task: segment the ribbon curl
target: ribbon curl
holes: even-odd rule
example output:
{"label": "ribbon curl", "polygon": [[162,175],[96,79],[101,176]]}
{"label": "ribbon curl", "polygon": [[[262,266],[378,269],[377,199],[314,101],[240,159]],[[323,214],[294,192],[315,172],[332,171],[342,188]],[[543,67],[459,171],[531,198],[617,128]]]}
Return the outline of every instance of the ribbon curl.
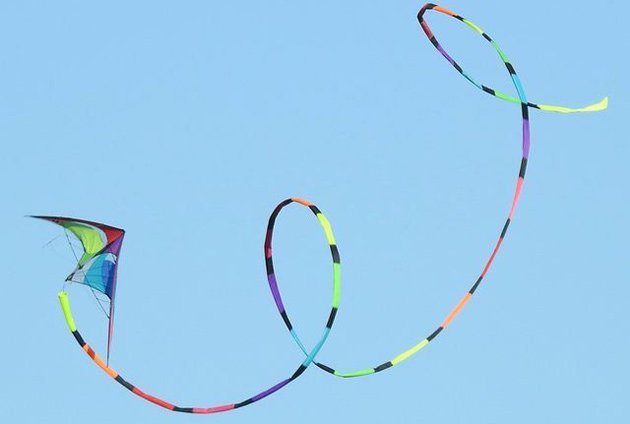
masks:
{"label": "ribbon curl", "polygon": [[[99,367],[120,384],[135,394],[155,404],[172,411],[200,414],[216,413],[236,409],[256,402],[281,389],[296,379],[313,363],[321,369],[333,375],[346,378],[363,376],[383,371],[403,362],[425,347],[446,329],[469,301],[484,279],[498,252],[512,221],[522,190],[528,162],[530,145],[529,108],[562,113],[599,111],[607,107],[607,97],[595,104],[580,108],[570,108],[529,102],[518,76],[511,62],[495,41],[478,26],[457,14],[435,4],[429,3],[423,6],[417,16],[421,27],[432,44],[465,79],[484,92],[502,100],[520,105],[522,120],[522,156],[510,209],[497,241],[480,273],[470,288],[432,333],[410,348],[377,366],[346,372],[340,372],[328,365],[315,361],[317,355],[326,341],[334,322],[340,301],[340,285],[341,265],[340,256],[330,223],[318,208],[307,200],[296,198],[287,199],[279,204],[270,215],[264,247],[268,283],[278,311],[293,339],[306,356],[291,376],[252,397],[240,402],[211,407],[181,407],[148,394],[121,377],[118,373],[99,357],[93,349],[86,343],[77,329],[71,311],[67,293],[63,291],[58,295],[68,327],[81,347]],[[315,215],[323,229],[331,252],[333,267],[333,294],[330,315],[319,340],[311,350],[305,347],[291,321],[282,299],[274,269],[272,251],[273,229],[277,218],[282,209],[292,203],[308,207]],[[462,22],[486,39],[494,48],[507,69],[519,97],[514,97],[479,83],[469,74],[463,70],[439,43],[424,18],[425,13],[430,10],[450,16]]]}

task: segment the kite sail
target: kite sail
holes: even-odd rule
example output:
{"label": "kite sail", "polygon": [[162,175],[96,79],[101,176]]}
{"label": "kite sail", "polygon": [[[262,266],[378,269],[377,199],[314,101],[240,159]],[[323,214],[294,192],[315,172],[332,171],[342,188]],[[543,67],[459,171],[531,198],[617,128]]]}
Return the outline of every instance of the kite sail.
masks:
{"label": "kite sail", "polygon": [[[283,388],[296,379],[312,364],[335,376],[344,378],[365,376],[386,370],[408,359],[430,343],[446,329],[469,301],[485,278],[503,242],[514,216],[523,187],[530,151],[529,109],[536,109],[562,113],[599,111],[607,108],[607,98],[595,104],[581,108],[570,108],[529,102],[519,78],[511,62],[492,37],[475,24],[457,14],[437,5],[429,3],[423,6],[418,14],[419,24],[432,44],[465,79],[484,92],[504,101],[518,105],[522,120],[522,148],[517,178],[506,221],[501,228],[500,234],[481,271],[469,289],[435,329],[409,349],[376,366],[343,373],[315,360],[328,337],[336,317],[340,302],[341,263],[339,252],[330,223],[317,206],[306,200],[298,198],[290,198],[280,203],[274,210],[269,218],[264,246],[264,253],[268,282],[277,310],[295,342],[306,356],[291,376],[252,397],[240,402],[206,408],[180,407],[143,392],[118,374],[109,364],[109,354],[112,335],[118,259],[124,235],[122,229],[79,219],[43,216],[35,216],[60,225],[80,240],[84,251],[81,257],[77,259],[76,267],[66,280],[83,284],[107,296],[110,302],[107,354],[107,362],[103,361],[85,341],[78,331],[73,318],[67,293],[64,289],[59,294],[60,303],[69,329],[81,347],[103,371],[133,393],[155,404],[172,411],[200,414],[216,413],[236,409],[256,402]],[[332,258],[332,273],[333,285],[332,304],[320,339],[310,350],[305,347],[291,321],[281,297],[273,261],[272,248],[273,231],[278,216],[282,209],[294,202],[309,209],[316,217],[323,229]],[[442,13],[462,22],[482,36],[493,46],[507,70],[517,93],[517,98],[506,94],[478,82],[455,61],[438,42],[424,18],[424,13],[431,10]]]}
{"label": "kite sail", "polygon": [[116,285],[118,260],[125,232],[121,229],[100,223],[73,218],[50,216],[32,216],[32,217],[49,221],[61,226],[76,237],[80,241],[83,248],[83,254],[77,261],[76,269],[66,278],[66,282],[73,282],[83,284],[104,294],[109,300],[107,348],[107,363],[109,361],[113,332]]}

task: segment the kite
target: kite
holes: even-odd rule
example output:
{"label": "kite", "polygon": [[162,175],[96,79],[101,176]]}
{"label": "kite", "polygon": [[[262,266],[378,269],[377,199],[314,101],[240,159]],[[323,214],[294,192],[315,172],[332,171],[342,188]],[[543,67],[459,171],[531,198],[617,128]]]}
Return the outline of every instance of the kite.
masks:
{"label": "kite", "polygon": [[86,285],[92,289],[104,294],[109,300],[107,348],[107,363],[109,358],[113,333],[115,297],[116,290],[117,264],[125,232],[121,229],[98,223],[79,219],[49,216],[32,216],[32,217],[49,221],[61,226],[74,235],[81,243],[84,251],[82,256],[78,258],[75,270],[66,278],[66,282],[74,282]]}
{"label": "kite", "polygon": [[[116,281],[119,258],[125,231],[119,228],[81,219],[45,216],[33,216],[60,225],[81,242],[83,253],[77,260],[76,268],[66,279],[66,283],[80,283],[104,295],[109,303],[107,343],[107,352],[105,362],[85,341],[77,329],[71,310],[68,294],[64,287],[58,296],[67,325],[78,344],[101,369],[120,384],[137,396],[171,411],[201,414],[215,413],[236,409],[256,402],[283,388],[296,379],[312,364],[335,376],[345,378],[365,376],[386,370],[408,359],[430,343],[449,325],[469,301],[484,279],[494,260],[505,238],[513,218],[523,187],[530,152],[529,109],[564,113],[601,111],[607,107],[607,97],[595,104],[580,108],[572,108],[534,103],[528,101],[519,78],[511,62],[492,37],[472,22],[451,11],[428,2],[422,7],[417,16],[420,26],[432,44],[462,76],[480,90],[501,100],[520,105],[522,120],[522,155],[510,208],[497,240],[479,275],[469,289],[433,332],[405,351],[376,366],[349,372],[341,372],[328,365],[316,361],[316,357],[329,337],[340,303],[341,265],[340,255],[330,223],[318,207],[306,200],[292,197],[280,203],[273,211],[269,219],[264,245],[264,253],[268,284],[277,309],[292,338],[306,357],[290,376],[251,397],[239,402],[211,407],[180,407],[144,392],[121,376],[109,364],[113,332]],[[272,249],[273,232],[276,220],[283,208],[293,203],[306,207],[315,215],[323,230],[331,253],[333,289],[332,303],[328,318],[319,340],[310,350],[305,347],[291,321],[281,296],[274,268]],[[461,21],[487,40],[494,48],[507,69],[517,93],[517,98],[480,83],[464,70],[446,51],[437,40],[423,16],[428,10],[439,12]]]}

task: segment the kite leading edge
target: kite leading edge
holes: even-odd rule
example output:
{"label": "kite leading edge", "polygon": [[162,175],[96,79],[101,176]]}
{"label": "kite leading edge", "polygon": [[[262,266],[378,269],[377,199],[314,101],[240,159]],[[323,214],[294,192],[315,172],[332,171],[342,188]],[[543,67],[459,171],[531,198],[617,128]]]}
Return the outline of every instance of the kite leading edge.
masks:
{"label": "kite leading edge", "polygon": [[[339,251],[329,221],[316,206],[304,199],[290,198],[280,203],[274,210],[269,219],[264,247],[268,283],[277,309],[293,339],[306,356],[291,376],[244,401],[212,407],[180,407],[143,392],[118,374],[109,364],[112,337],[118,260],[125,232],[119,228],[81,219],[46,216],[33,216],[62,226],[80,241],[84,250],[73,271],[65,281],[81,283],[105,295],[109,300],[107,353],[105,361],[87,344],[77,329],[70,307],[68,294],[64,289],[58,295],[62,310],[69,329],[80,346],[105,373],[136,395],[171,411],[204,414],[222,412],[242,407],[258,401],[281,389],[297,378],[313,363],[330,374],[344,378],[365,376],[388,369],[408,359],[435,339],[453,320],[468,302],[484,279],[498,252],[512,221],[523,187],[530,150],[529,108],[565,113],[601,111],[607,107],[607,97],[595,104],[580,108],[571,108],[533,103],[528,101],[519,78],[511,62],[495,41],[488,34],[475,24],[455,13],[435,4],[426,3],[418,13],[419,24],[431,43],[464,78],[484,92],[507,102],[520,105],[522,120],[522,154],[514,191],[508,214],[497,241],[480,273],[470,288],[432,333],[407,350],[376,366],[348,372],[342,372],[314,360],[326,341],[334,322],[340,301],[340,285],[341,275]],[[331,310],[319,341],[309,350],[305,347],[292,323],[282,300],[273,264],[272,241],[276,219],[282,209],[293,202],[311,209],[322,227],[331,252],[332,260],[333,293]],[[439,43],[424,18],[424,13],[431,10],[442,13],[461,21],[486,39],[494,48],[507,69],[518,96],[514,97],[479,83],[454,60]]]}

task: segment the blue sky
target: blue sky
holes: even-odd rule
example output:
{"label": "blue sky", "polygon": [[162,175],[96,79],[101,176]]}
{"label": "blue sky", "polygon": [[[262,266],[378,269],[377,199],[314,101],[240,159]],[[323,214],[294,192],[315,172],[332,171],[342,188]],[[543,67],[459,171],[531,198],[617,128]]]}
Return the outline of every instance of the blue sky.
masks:
{"label": "blue sky", "polygon": [[[409,422],[550,423],[623,422],[627,414],[629,303],[627,157],[626,123],[630,91],[625,81],[627,27],[622,19],[630,7],[624,2],[555,1],[442,3],[484,28],[507,51],[531,101],[580,107],[610,95],[610,109],[602,113],[563,115],[532,111],[532,150],[523,196],[504,246],[484,284],[463,312],[435,342],[401,366],[364,379],[340,380],[312,368],[286,389],[248,408],[204,418],[169,413],[126,392],[93,365],[68,334],[55,297],[74,262],[60,229],[24,218],[26,214],[68,215],[110,223],[128,230],[120,261],[116,329],[111,364],[140,389],[182,405],[210,406],[243,400],[289,376],[303,358],[278,318],[266,283],[262,247],[268,215],[279,201],[295,195],[313,200],[333,223],[343,264],[342,304],[336,324],[318,359],[344,371],[381,364],[430,334],[477,277],[505,220],[520,160],[520,108],[483,94],[458,75],[427,41],[414,17],[422,3],[405,1],[215,2],[6,2],[0,5],[0,180],[2,191],[4,307],[0,308],[3,336],[0,422],[190,422],[205,419],[217,422]],[[315,343],[328,316],[331,293],[329,252],[318,224],[309,212],[294,206],[280,216],[274,246],[279,282],[295,325],[307,343]],[[438,38],[467,71],[488,86],[511,91],[508,75],[492,49],[470,29],[437,13],[426,17]],[[106,321],[85,289],[69,288],[79,330],[100,352],[105,350]]]}

